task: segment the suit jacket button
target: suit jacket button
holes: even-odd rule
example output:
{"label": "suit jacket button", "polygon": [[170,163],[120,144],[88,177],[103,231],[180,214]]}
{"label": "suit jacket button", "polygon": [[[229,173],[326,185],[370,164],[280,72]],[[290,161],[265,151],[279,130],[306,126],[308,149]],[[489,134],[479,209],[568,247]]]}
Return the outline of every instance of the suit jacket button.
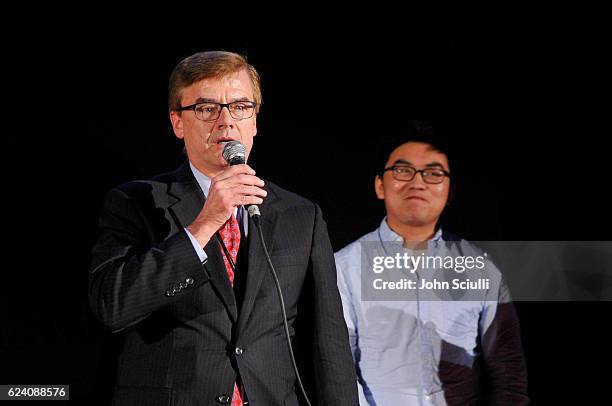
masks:
{"label": "suit jacket button", "polygon": [[230,401],[231,400],[230,397],[224,394],[220,395],[219,395],[216,400],[221,404],[228,404]]}
{"label": "suit jacket button", "polygon": [[243,349],[239,347],[236,347],[235,349],[235,353],[238,357],[239,356],[243,354]]}
{"label": "suit jacket button", "polygon": [[192,285],[194,283],[194,279],[189,277],[185,279],[185,283],[188,285]]}

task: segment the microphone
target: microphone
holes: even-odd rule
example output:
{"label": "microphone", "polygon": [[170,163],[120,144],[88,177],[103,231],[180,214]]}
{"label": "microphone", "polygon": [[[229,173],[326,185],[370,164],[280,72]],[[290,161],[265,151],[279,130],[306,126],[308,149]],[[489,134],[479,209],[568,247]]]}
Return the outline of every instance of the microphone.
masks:
{"label": "microphone", "polygon": [[223,158],[228,162],[230,166],[246,163],[246,148],[243,144],[238,141],[230,141],[225,143],[222,154]]}
{"label": "microphone", "polygon": [[[238,141],[228,141],[224,146],[222,154],[223,158],[228,162],[230,166],[246,163],[246,148],[243,144]],[[246,207],[250,218],[255,218],[260,216],[260,212],[257,205],[250,205]]]}

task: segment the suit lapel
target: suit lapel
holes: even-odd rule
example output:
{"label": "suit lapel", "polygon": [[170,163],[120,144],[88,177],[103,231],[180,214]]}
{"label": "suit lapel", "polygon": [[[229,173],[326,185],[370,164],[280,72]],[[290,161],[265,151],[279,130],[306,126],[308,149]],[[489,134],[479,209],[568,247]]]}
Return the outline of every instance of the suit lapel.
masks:
{"label": "suit lapel", "polygon": [[[187,162],[176,171],[173,178],[168,187],[168,193],[170,200],[169,210],[179,229],[188,226],[197,216],[203,206],[205,200],[204,195],[193,175]],[[220,299],[224,304],[233,321],[237,321],[237,307],[234,293],[229,281],[218,240],[213,236],[212,240],[203,248],[208,258],[204,265],[206,271],[210,277],[213,285]]]}
{"label": "suit lapel", "polygon": [[[265,273],[270,271],[259,234],[253,219],[249,218],[249,228],[248,239],[249,243],[248,260],[248,268],[244,298],[238,321],[237,334],[241,333],[245,327],[254,305],[255,299],[259,291]],[[278,215],[277,211],[273,207],[275,196],[268,188],[264,188],[268,191],[268,195],[260,207],[261,214],[260,221],[263,235],[268,252],[272,252],[273,246],[273,242],[274,228],[277,223],[276,219]]]}

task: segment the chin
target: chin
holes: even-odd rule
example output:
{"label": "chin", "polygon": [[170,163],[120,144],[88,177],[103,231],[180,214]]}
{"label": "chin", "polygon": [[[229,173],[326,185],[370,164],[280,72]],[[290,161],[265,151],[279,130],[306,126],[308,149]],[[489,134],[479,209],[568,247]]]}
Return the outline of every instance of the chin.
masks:
{"label": "chin", "polygon": [[418,227],[426,226],[431,224],[432,223],[432,219],[426,216],[413,215],[409,215],[404,217],[404,224],[407,224],[411,226]]}
{"label": "chin", "polygon": [[428,214],[423,212],[423,210],[411,210],[409,211],[404,213],[403,216],[404,219],[413,222],[424,222],[430,217],[426,215]]}

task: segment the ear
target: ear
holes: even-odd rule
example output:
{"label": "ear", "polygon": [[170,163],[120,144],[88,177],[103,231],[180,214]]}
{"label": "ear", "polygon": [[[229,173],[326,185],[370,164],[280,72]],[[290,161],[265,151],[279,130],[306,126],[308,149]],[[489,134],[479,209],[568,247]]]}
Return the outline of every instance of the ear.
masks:
{"label": "ear", "polygon": [[379,175],[376,175],[375,178],[375,184],[374,182],[375,190],[378,199],[383,200],[384,200],[384,191],[383,182]]}
{"label": "ear", "polygon": [[183,123],[182,118],[179,112],[173,111],[171,111],[169,115],[175,136],[180,139],[184,139],[183,127]]}

